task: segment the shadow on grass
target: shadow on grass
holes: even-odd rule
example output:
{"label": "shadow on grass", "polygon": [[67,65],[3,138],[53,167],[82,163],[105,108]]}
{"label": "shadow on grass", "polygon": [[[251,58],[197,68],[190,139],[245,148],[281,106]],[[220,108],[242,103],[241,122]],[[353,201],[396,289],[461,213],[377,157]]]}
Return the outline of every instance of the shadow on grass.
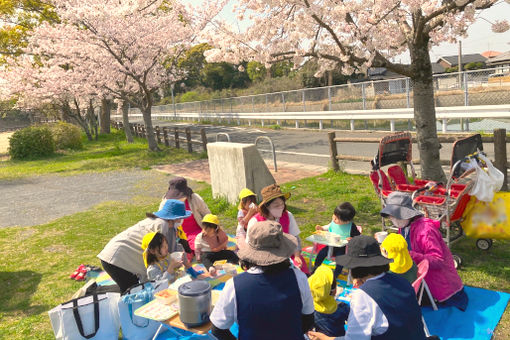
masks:
{"label": "shadow on grass", "polygon": [[48,310],[48,306],[44,305],[31,305],[30,299],[35,292],[41,280],[42,276],[41,274],[31,271],[19,271],[17,272],[0,272],[0,294],[0,312],[20,312],[32,314],[37,314],[42,312]]}

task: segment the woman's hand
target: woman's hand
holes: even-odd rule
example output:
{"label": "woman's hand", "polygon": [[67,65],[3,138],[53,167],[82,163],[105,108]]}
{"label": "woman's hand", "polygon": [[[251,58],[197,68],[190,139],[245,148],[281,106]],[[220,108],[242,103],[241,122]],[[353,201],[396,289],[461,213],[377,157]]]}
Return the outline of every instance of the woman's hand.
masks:
{"label": "woman's hand", "polygon": [[323,226],[317,225],[315,226],[315,230],[319,231],[322,230],[323,230],[322,227]]}
{"label": "woman's hand", "polygon": [[310,339],[313,340],[332,340],[336,339],[334,337],[330,337],[322,333],[310,331],[307,334]]}

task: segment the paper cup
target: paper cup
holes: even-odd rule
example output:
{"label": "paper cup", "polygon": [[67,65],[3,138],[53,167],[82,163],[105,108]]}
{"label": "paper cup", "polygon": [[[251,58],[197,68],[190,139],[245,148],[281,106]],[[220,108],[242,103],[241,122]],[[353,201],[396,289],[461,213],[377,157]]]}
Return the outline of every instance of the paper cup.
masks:
{"label": "paper cup", "polygon": [[387,237],[388,233],[384,231],[380,231],[382,232],[376,232],[374,235],[379,244],[381,244],[384,240]]}
{"label": "paper cup", "polygon": [[183,257],[183,252],[173,252],[172,254],[171,252],[171,256],[170,254],[172,260],[177,261],[182,261]]}

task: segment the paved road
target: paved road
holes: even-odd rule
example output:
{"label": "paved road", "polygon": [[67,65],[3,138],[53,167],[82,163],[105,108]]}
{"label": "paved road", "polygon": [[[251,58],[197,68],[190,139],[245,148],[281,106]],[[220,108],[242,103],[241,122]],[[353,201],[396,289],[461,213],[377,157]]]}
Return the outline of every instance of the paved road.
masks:
{"label": "paved road", "polygon": [[[192,129],[206,128],[208,142],[215,142],[217,133],[229,133],[231,142],[244,143],[254,143],[258,136],[269,136],[275,145],[277,156],[277,160],[325,166],[329,166],[329,148],[327,136],[327,131],[300,129],[282,129],[278,130],[243,127],[227,126],[195,125],[190,125]],[[366,156],[373,157],[377,152],[377,143],[337,143],[338,154]],[[388,134],[388,132],[356,131],[337,131],[337,137],[373,137],[380,138]],[[341,165],[349,172],[369,173],[370,169],[369,162],[361,162],[341,161]],[[450,159],[452,150],[450,143],[444,143],[441,150],[441,159]],[[165,126],[188,126],[188,123],[175,123],[162,120],[154,121],[154,125]],[[486,143],[483,148],[493,160],[493,144]],[[413,159],[419,158],[417,146],[413,144]],[[259,149],[269,149],[267,142],[261,140]],[[226,136],[219,136],[219,141],[226,141]],[[271,157],[271,153],[264,153],[264,157]],[[132,122],[141,123],[141,120]]]}

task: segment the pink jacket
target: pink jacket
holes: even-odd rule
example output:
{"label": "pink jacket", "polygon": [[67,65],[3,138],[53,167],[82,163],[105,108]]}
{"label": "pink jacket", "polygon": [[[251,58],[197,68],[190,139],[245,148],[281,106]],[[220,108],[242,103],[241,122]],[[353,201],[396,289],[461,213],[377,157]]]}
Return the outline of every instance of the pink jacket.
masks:
{"label": "pink jacket", "polygon": [[452,254],[443,240],[439,230],[440,226],[440,222],[429,218],[421,217],[412,222],[410,229],[410,233],[411,249],[410,254],[416,265],[424,259],[429,260],[429,270],[425,280],[434,298],[441,302],[446,300],[463,288],[462,282],[454,266]]}

